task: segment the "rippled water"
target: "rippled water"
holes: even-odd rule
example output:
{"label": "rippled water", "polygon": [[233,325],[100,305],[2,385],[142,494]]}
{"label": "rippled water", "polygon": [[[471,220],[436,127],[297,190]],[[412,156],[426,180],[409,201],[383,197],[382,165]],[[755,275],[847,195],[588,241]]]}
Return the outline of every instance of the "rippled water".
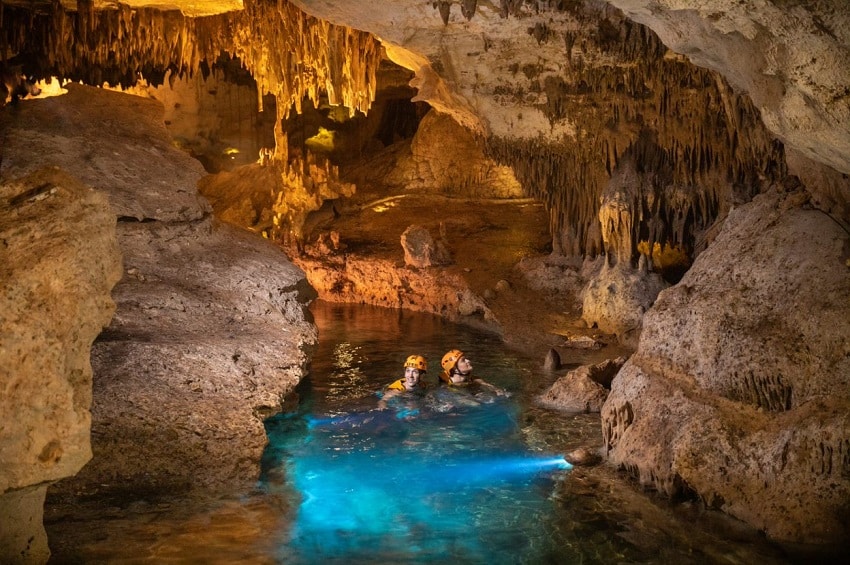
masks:
{"label": "rippled water", "polygon": [[[313,307],[321,338],[307,378],[287,400],[285,412],[266,421],[270,440],[262,465],[262,475],[255,491],[227,499],[188,504],[156,492],[126,508],[95,508],[88,517],[79,510],[67,518],[48,511],[45,520],[55,563],[240,563],[263,564],[374,563],[675,563],[779,564],[813,562],[790,555],[740,523],[695,502],[670,503],[607,466],[566,468],[560,455],[581,446],[599,447],[602,441],[599,415],[567,415],[538,407],[533,400],[558,377],[540,370],[542,359],[526,359],[505,349],[496,337],[426,315],[360,306],[317,303]],[[401,376],[403,359],[414,352],[425,356],[430,364],[426,380],[435,385],[441,354],[456,347],[465,351],[474,363],[476,375],[509,391],[508,398],[474,390],[456,394],[439,389],[385,411],[376,411],[379,388]],[[562,361],[568,365],[597,362],[607,356],[605,351],[580,351]]]}
{"label": "rippled water", "polygon": [[[496,337],[429,316],[380,309],[319,303],[314,307],[321,340],[308,377],[296,391],[291,410],[266,422],[270,438],[262,480],[264,487],[294,501],[295,510],[277,542],[276,557],[281,563],[423,563],[451,561],[459,563],[605,563],[628,562],[729,563],[782,562],[782,553],[739,524],[691,504],[674,506],[639,491],[624,477],[603,466],[590,469],[570,468],[560,455],[578,446],[600,446],[601,432],[597,415],[565,415],[536,407],[533,401],[557,376],[539,371],[539,360],[526,360],[503,348]],[[430,363],[425,379],[432,386],[425,395],[406,399],[391,410],[378,411],[376,390],[402,375],[402,363],[409,354],[423,354]],[[506,397],[484,390],[449,391],[435,385],[442,353],[457,346],[473,360],[476,375],[510,392]],[[563,362],[588,362],[578,357]]]}

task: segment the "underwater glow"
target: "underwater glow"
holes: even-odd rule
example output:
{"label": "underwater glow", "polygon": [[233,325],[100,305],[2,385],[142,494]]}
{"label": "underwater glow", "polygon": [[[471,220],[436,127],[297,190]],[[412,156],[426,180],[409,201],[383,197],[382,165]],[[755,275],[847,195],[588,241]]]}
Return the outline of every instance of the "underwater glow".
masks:
{"label": "underwater glow", "polygon": [[[278,435],[270,430],[270,439],[280,451],[279,463],[290,487],[296,489],[300,502],[292,528],[281,536],[281,557],[288,563],[362,562],[439,561],[449,555],[473,562],[500,562],[494,556],[534,555],[543,542],[529,538],[528,528],[535,529],[550,513],[549,492],[560,474],[572,468],[562,456],[529,452],[517,423],[517,406],[509,399],[439,389],[417,398],[401,399],[388,410],[367,409],[324,416],[305,411],[278,419]],[[346,362],[337,364],[334,379],[346,380],[352,367]],[[322,383],[322,390],[329,393],[336,387],[331,383]]]}
{"label": "underwater glow", "polygon": [[[728,542],[721,538],[730,526],[706,529],[692,513],[679,526],[670,522],[655,500],[644,503],[614,475],[588,467],[576,474],[562,455],[599,437],[598,420],[584,414],[565,418],[530,404],[542,383],[550,379],[535,366],[526,370],[494,337],[417,314],[401,314],[385,309],[317,304],[317,323],[322,337],[308,376],[288,398],[288,411],[266,420],[269,442],[264,457],[260,488],[282,504],[280,529],[270,531],[272,562],[288,565],[434,563],[505,565],[643,563],[715,563],[722,561],[786,565],[787,555],[764,546],[761,534]],[[430,386],[423,395],[392,398],[386,411],[377,409],[381,389],[400,376],[402,364],[411,351],[420,352],[432,362],[452,348],[475,352],[476,368],[484,379],[509,391],[510,398],[467,387],[438,387],[435,373],[425,374]]]}
{"label": "underwater glow", "polygon": [[[289,564],[323,563],[443,563],[448,559],[461,563],[534,563],[550,561],[553,555],[564,556],[564,550],[551,534],[557,530],[559,498],[554,494],[573,468],[560,453],[547,453],[530,444],[524,410],[515,395],[501,396],[486,387],[440,387],[430,380],[424,391],[394,396],[382,410],[382,388],[400,376],[405,353],[398,353],[401,333],[384,324],[373,328],[363,327],[331,341],[314,360],[309,377],[295,390],[299,408],[266,421],[269,438],[261,486],[294,502],[284,529],[277,534],[279,561]],[[482,360],[482,366],[488,366],[488,381],[496,383],[516,382],[511,363],[499,368]]]}

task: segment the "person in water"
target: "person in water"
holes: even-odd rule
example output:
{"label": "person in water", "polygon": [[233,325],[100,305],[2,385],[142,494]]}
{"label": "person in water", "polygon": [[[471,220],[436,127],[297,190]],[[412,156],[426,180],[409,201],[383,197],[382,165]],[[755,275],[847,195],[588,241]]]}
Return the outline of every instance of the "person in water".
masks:
{"label": "person in water", "polygon": [[406,360],[404,364],[404,377],[397,380],[391,383],[384,388],[383,395],[379,403],[379,408],[383,409],[387,408],[387,402],[394,397],[406,392],[413,392],[425,390],[426,386],[421,376],[427,372],[427,363],[424,357],[419,355],[411,355]]}
{"label": "person in water", "polygon": [[445,354],[442,359],[441,363],[443,370],[439,377],[441,382],[449,386],[461,386],[471,384],[476,384],[488,389],[500,396],[506,394],[504,390],[481,379],[473,377],[472,373],[473,369],[473,365],[463,352],[457,349],[453,349]]}

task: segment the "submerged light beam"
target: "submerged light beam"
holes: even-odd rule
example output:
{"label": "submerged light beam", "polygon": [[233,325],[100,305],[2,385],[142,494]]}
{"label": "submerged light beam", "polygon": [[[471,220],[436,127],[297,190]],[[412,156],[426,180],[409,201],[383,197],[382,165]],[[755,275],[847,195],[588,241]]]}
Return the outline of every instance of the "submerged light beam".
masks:
{"label": "submerged light beam", "polygon": [[458,460],[443,462],[438,466],[432,466],[429,473],[432,477],[441,475],[442,480],[449,482],[490,482],[496,480],[504,480],[523,477],[549,471],[570,470],[573,466],[562,456],[532,457],[519,455],[515,456],[489,457],[472,460]]}

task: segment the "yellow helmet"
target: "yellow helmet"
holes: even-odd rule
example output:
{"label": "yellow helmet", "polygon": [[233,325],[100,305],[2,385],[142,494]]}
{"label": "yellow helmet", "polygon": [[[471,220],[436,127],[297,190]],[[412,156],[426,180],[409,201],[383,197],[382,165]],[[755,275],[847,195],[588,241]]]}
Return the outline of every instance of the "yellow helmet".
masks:
{"label": "yellow helmet", "polygon": [[463,352],[457,349],[453,349],[444,355],[441,362],[441,366],[446,373],[450,373],[455,367],[459,359],[464,356]]}
{"label": "yellow helmet", "polygon": [[423,372],[427,372],[427,363],[424,357],[417,355],[412,355],[407,358],[404,364],[404,368],[412,368],[417,369]]}

